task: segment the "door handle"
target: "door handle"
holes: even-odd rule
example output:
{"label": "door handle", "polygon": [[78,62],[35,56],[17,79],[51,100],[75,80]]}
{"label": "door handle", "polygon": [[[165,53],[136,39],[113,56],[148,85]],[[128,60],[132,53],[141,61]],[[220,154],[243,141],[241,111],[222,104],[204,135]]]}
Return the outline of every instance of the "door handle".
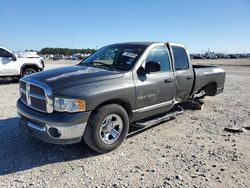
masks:
{"label": "door handle", "polygon": [[165,83],[169,83],[173,81],[173,78],[167,78],[166,80],[165,78]]}
{"label": "door handle", "polygon": [[192,76],[188,76],[187,79],[190,80],[194,77]]}

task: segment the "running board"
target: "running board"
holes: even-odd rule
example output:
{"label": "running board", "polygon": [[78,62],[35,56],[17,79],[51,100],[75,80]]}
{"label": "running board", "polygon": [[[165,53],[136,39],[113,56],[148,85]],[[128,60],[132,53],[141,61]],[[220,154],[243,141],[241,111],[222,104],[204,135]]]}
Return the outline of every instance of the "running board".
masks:
{"label": "running board", "polygon": [[182,107],[178,106],[177,106],[175,111],[162,115],[164,116],[157,117],[153,119],[149,119],[148,121],[143,121],[137,122],[135,123],[135,127],[142,127],[144,128],[155,125],[168,120],[176,116],[184,113],[184,109]]}
{"label": "running board", "polygon": [[159,117],[159,116],[153,119],[151,118],[152,119],[143,120],[145,121],[135,122],[135,123],[131,125],[130,130],[127,136],[127,138],[131,137],[144,131],[155,126],[160,123],[165,122],[169,120],[174,118],[176,116],[184,113],[184,109],[182,107],[178,106],[174,107],[170,112],[171,113],[163,114],[165,115]]}

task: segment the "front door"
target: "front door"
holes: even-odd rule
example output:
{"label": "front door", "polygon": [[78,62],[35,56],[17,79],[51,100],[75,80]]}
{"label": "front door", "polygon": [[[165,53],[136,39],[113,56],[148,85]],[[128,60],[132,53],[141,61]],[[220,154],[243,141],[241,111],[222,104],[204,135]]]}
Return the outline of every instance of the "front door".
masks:
{"label": "front door", "polygon": [[161,68],[159,72],[149,73],[137,73],[135,80],[136,92],[136,107],[137,109],[133,111],[139,117],[146,117],[168,111],[173,106],[174,102],[175,90],[175,86],[174,75],[170,65],[170,60],[168,51],[167,46],[163,45],[154,48],[150,51],[144,63],[144,68],[148,61],[155,61],[160,63]]}
{"label": "front door", "polygon": [[17,63],[18,62],[13,60],[13,55],[9,52],[1,48],[0,49],[0,75],[2,76],[6,76],[10,75],[10,76],[14,75],[18,75],[20,73],[18,72],[19,68]]}

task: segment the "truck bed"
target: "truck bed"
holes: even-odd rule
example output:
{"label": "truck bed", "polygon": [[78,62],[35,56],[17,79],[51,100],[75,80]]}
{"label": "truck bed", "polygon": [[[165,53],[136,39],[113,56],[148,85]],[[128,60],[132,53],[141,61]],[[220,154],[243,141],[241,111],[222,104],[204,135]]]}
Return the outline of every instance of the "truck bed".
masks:
{"label": "truck bed", "polygon": [[224,87],[225,77],[225,72],[222,68],[218,66],[202,65],[191,65],[193,66],[194,76],[194,83],[192,93],[192,95],[202,90],[206,87],[207,87],[207,89],[206,94],[209,96],[213,96],[222,92]]}

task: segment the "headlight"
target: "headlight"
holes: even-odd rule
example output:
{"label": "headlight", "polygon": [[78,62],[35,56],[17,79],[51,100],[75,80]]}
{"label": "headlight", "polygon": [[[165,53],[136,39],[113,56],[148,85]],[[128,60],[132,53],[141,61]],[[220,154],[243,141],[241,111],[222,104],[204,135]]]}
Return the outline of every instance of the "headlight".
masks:
{"label": "headlight", "polygon": [[54,109],[57,111],[62,112],[66,111],[67,112],[72,112],[85,111],[86,105],[84,100],[80,99],[74,99],[58,98],[54,98]]}

